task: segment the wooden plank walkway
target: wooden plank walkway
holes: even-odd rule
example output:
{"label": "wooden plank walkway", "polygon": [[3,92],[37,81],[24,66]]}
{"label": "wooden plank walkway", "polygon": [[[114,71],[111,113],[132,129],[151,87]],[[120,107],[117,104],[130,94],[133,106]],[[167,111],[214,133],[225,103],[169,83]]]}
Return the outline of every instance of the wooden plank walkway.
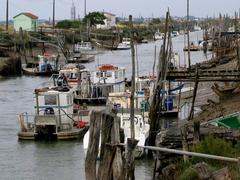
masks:
{"label": "wooden plank walkway", "polygon": [[[198,73],[198,81],[236,81],[240,81],[240,71],[238,70],[199,70]],[[167,74],[167,80],[186,81],[196,81],[195,76],[196,76],[196,72],[192,71],[191,72],[184,70],[179,70],[181,71],[172,70],[174,71],[169,71]]]}

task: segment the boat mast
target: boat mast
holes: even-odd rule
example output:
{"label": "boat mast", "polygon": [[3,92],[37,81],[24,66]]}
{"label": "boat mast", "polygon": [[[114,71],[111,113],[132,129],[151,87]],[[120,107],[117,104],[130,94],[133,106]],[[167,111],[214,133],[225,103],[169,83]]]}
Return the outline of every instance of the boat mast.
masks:
{"label": "boat mast", "polygon": [[190,41],[189,30],[190,32],[189,23],[189,0],[187,0],[187,34],[188,48],[188,64],[189,72],[191,70],[191,66],[190,53]]}
{"label": "boat mast", "polygon": [[53,0],[53,24],[52,25],[54,29],[55,27],[55,0]]}

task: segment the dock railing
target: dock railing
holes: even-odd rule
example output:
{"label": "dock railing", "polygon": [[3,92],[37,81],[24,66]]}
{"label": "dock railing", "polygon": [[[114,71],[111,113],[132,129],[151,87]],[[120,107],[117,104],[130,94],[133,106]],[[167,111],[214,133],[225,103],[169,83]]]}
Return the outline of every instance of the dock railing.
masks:
{"label": "dock railing", "polygon": [[[159,151],[163,152],[176,154],[183,155],[199,157],[209,159],[224,161],[228,162],[237,163],[238,167],[238,170],[240,174],[240,157],[236,158],[220,156],[207,154],[194,152],[180,150],[174,149],[165,148],[161,147],[151,146],[136,146],[138,147],[154,151]],[[126,146],[126,144],[122,143],[118,144],[121,146]]]}
{"label": "dock railing", "polygon": [[166,148],[151,146],[139,146],[139,147],[150,150],[155,151],[160,151],[170,153],[182,155],[193,156],[204,158],[218,160],[222,161],[233,162],[238,163],[240,169],[240,157],[236,158],[227,157],[214,155],[207,154],[194,152],[179,150]]}

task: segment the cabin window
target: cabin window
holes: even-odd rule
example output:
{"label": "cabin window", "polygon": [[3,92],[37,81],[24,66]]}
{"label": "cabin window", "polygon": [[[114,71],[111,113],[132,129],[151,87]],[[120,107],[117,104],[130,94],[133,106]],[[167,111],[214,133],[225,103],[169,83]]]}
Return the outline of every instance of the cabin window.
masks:
{"label": "cabin window", "polygon": [[120,78],[123,77],[123,72],[121,71],[119,71],[118,74]]}
{"label": "cabin window", "polygon": [[99,77],[103,77],[103,72],[97,72],[96,75],[96,77],[101,78]]}
{"label": "cabin window", "polygon": [[70,79],[76,79],[76,74],[75,73],[71,73],[70,75]]}
{"label": "cabin window", "polygon": [[67,98],[67,104],[70,105],[72,104],[72,99],[70,95],[68,95]]}
{"label": "cabin window", "polygon": [[121,73],[116,71],[115,74],[115,79],[118,79],[118,75]]}
{"label": "cabin window", "polygon": [[55,95],[45,95],[44,97],[45,105],[57,105],[57,96]]}
{"label": "cabin window", "polygon": [[105,75],[105,77],[112,77],[112,72],[106,72]]}

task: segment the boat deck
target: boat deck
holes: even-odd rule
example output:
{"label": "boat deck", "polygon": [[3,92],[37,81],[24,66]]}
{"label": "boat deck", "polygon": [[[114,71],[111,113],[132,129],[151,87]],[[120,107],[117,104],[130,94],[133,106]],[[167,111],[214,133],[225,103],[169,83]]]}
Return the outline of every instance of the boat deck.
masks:
{"label": "boat deck", "polygon": [[[83,128],[73,128],[72,130],[68,130],[59,132],[55,135],[57,135],[57,140],[67,140],[83,138],[84,134],[87,132],[88,128],[88,126],[87,126]],[[19,132],[18,134],[18,138],[21,140],[35,140],[37,135],[33,130],[30,130],[26,132]]]}

